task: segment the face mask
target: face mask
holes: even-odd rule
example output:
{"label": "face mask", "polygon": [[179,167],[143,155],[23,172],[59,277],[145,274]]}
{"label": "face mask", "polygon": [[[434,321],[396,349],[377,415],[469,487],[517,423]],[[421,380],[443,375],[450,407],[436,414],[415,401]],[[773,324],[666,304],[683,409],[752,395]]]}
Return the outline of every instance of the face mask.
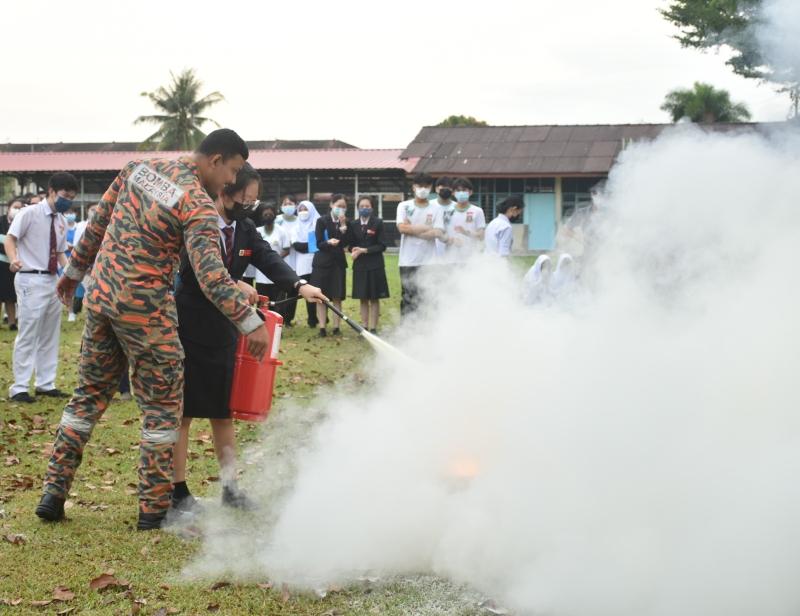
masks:
{"label": "face mask", "polygon": [[419,199],[427,199],[430,194],[430,189],[426,187],[419,187],[415,188],[415,196]]}
{"label": "face mask", "polygon": [[233,222],[240,221],[248,217],[247,216],[248,212],[244,204],[238,202],[234,202],[234,206],[232,209],[224,208],[226,217]]}
{"label": "face mask", "polygon": [[58,196],[55,204],[55,208],[58,213],[63,213],[71,209],[73,205],[73,201],[62,196]]}
{"label": "face mask", "polygon": [[471,194],[467,191],[455,191],[454,195],[457,201],[461,204],[468,202]]}
{"label": "face mask", "polygon": [[302,221],[307,221],[310,217],[310,212],[308,211],[302,211],[298,213],[298,218]]}
{"label": "face mask", "polygon": [[371,216],[372,210],[371,208],[360,208],[359,210],[359,214],[361,218],[367,218]]}
{"label": "face mask", "polygon": [[273,225],[273,224],[275,220],[275,215],[271,213],[267,214],[266,214],[262,217],[262,221],[264,225],[269,226]]}
{"label": "face mask", "polygon": [[344,214],[345,213],[344,208],[341,208],[337,207],[332,209],[332,214],[333,218],[337,219],[341,218]]}
{"label": "face mask", "polygon": [[296,206],[294,205],[282,205],[281,210],[283,214],[290,217],[295,215],[296,210]]}
{"label": "face mask", "polygon": [[8,217],[9,221],[13,220],[14,218],[20,210],[22,208],[11,208],[8,213]]}
{"label": "face mask", "polygon": [[439,197],[443,200],[450,200],[453,194],[451,189],[449,188],[439,188],[438,193]]}
{"label": "face mask", "polygon": [[70,223],[74,223],[76,220],[76,214],[72,213],[65,215],[65,219]]}

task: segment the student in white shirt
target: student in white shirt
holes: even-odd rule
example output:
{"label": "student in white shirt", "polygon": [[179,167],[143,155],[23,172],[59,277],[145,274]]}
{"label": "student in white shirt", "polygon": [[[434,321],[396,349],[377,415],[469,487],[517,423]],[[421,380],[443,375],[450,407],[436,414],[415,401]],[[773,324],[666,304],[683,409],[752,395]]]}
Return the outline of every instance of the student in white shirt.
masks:
{"label": "student in white shirt", "polygon": [[[437,179],[434,187],[437,194],[437,202],[443,209],[443,218],[446,231],[449,219],[453,212],[455,204],[453,199],[452,178],[444,176]],[[447,246],[447,242],[443,239],[438,239],[435,241],[436,247],[436,255],[441,262],[445,262],[445,257]]]}
{"label": "student in white shirt", "polygon": [[14,218],[7,233],[4,245],[12,273],[16,271],[15,286],[18,304],[18,332],[14,347],[13,360],[14,383],[9,390],[9,396],[13,401],[29,403],[35,401],[28,393],[30,379],[35,374],[35,393],[52,397],[67,397],[55,385],[57,371],[61,314],[61,305],[56,293],[57,273],[59,265],[66,268],[66,222],[63,213],[71,209],[79,187],[76,178],[68,173],[56,173],[50,178],[46,199],[24,209]]}
{"label": "student in white shirt", "polygon": [[[256,229],[269,246],[284,259],[289,255],[290,245],[290,238],[282,228],[274,223],[277,217],[277,207],[273,204],[269,204],[262,207],[261,212],[261,225]],[[286,297],[285,293],[259,270],[255,272],[255,284],[259,295],[264,295],[275,301],[280,301]],[[283,316],[282,310],[284,306],[279,306],[274,310]]]}
{"label": "student in white shirt", "polygon": [[[300,223],[297,214],[297,198],[292,194],[287,194],[282,197],[280,211],[282,212],[276,217],[275,223],[290,239],[290,243],[296,226]],[[284,327],[291,327],[295,318],[297,302],[288,302],[285,306],[282,314],[284,317]],[[290,247],[289,254],[284,257],[284,261],[296,272],[297,258],[297,251]]]}
{"label": "student in white shirt", "polygon": [[526,274],[523,280],[523,294],[524,302],[530,305],[545,302],[550,299],[550,288],[552,272],[552,262],[549,256],[545,255],[540,255]]}
{"label": "student in white shirt", "polygon": [[463,263],[481,250],[486,226],[485,217],[483,210],[469,201],[473,193],[473,186],[467,178],[459,178],[453,181],[453,187],[456,203],[450,216],[445,226],[446,240],[446,251],[443,259],[445,263]]}
{"label": "student in white shirt", "polygon": [[401,315],[408,315],[418,307],[419,299],[418,277],[421,269],[435,262],[435,240],[444,238],[443,207],[435,200],[431,202],[428,200],[433,184],[433,178],[426,174],[418,174],[413,180],[414,198],[400,203],[397,210],[397,228],[401,235],[399,258],[399,270],[402,288],[401,307]]}
{"label": "student in white shirt", "polygon": [[505,257],[510,256],[513,242],[513,234],[511,222],[521,216],[524,208],[524,203],[522,198],[518,196],[509,196],[497,206],[498,216],[488,224],[485,230],[484,246],[487,253]]}
{"label": "student in white shirt", "polygon": [[[321,217],[312,201],[304,200],[297,205],[297,214],[298,222],[290,234],[291,250],[295,251],[295,270],[302,279],[310,279],[312,275],[315,253],[310,252],[309,238],[314,235],[317,221]],[[307,324],[312,329],[316,328],[319,322],[319,310],[314,303],[306,302],[307,314]]]}

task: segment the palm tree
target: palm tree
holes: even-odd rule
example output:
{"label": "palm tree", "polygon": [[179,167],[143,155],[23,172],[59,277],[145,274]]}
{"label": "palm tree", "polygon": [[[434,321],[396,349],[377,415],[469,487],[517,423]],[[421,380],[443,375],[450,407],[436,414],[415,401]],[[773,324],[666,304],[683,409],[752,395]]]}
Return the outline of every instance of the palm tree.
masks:
{"label": "palm tree", "polygon": [[714,88],[711,84],[695,82],[692,89],[677,89],[669,92],[660,110],[668,112],[675,123],[686,117],[693,122],[703,123],[730,122],[734,123],[748,121],[751,117],[750,112],[745,104],[732,102],[728,91]]}
{"label": "palm tree", "polygon": [[159,124],[159,128],[140,145],[141,149],[174,150],[193,150],[206,135],[200,128],[209,122],[219,126],[215,121],[202,115],[208,108],[224,99],[222,94],[216,91],[198,99],[202,83],[197,77],[193,69],[186,69],[177,76],[170,72],[172,81],[167,88],[162,86],[153,92],[142,92],[141,96],[147,97],[163,114],[140,116],[135,120],[134,124],[148,123]]}

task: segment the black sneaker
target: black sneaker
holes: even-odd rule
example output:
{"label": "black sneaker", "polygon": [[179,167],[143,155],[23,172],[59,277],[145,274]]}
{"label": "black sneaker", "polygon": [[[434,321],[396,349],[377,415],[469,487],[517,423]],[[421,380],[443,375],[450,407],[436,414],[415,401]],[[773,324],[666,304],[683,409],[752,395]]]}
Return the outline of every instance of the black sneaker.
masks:
{"label": "black sneaker", "polygon": [[18,327],[17,324],[13,324],[9,326],[9,330],[12,331],[18,331]]}
{"label": "black sneaker", "polygon": [[369,333],[374,334],[372,335],[377,335],[377,329],[368,329]]}
{"label": "black sneaker", "polygon": [[44,493],[35,511],[36,515],[43,520],[53,522],[60,521],[65,517],[64,510],[65,499],[56,496],[48,493]]}
{"label": "black sneaker", "polygon": [[340,328],[337,327],[332,330],[332,335],[335,336],[340,336],[341,334]]}
{"label": "black sneaker", "polygon": [[245,511],[253,511],[258,509],[258,505],[243,492],[235,488],[227,487],[223,487],[222,498],[222,504],[225,506],[238,509]]}
{"label": "black sneaker", "polygon": [[31,396],[28,392],[21,392],[11,397],[11,400],[15,402],[30,403],[35,403],[35,398]]}
{"label": "black sneaker", "polygon": [[56,398],[66,398],[70,397],[70,395],[56,388],[49,390],[41,390],[37,389],[35,394],[39,395]]}
{"label": "black sneaker", "polygon": [[319,332],[318,336],[322,338],[327,337],[327,333],[326,329],[320,329]]}
{"label": "black sneaker", "polygon": [[171,508],[177,512],[199,514],[203,512],[204,508],[200,502],[191,494],[179,498],[173,497],[171,503]]}
{"label": "black sneaker", "polygon": [[157,530],[161,528],[167,513],[166,511],[157,513],[145,513],[140,511],[139,514],[137,526],[137,530],[147,531],[148,530]]}

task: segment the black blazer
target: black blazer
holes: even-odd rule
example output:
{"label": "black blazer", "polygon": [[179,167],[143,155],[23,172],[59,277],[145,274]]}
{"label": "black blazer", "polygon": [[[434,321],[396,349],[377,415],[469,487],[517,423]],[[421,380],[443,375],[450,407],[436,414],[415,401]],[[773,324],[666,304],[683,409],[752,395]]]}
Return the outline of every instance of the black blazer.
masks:
{"label": "black blazer", "polygon": [[[180,271],[180,279],[176,292],[176,302],[178,307],[179,329],[181,337],[210,347],[221,346],[235,343],[238,337],[238,331],[231,321],[220,312],[211,301],[206,298],[201,289],[187,256],[184,251],[181,258]],[[252,264],[277,285],[286,290],[291,290],[299,278],[296,274],[262,237],[250,219],[245,219],[237,222],[234,236],[233,259],[228,271],[234,280],[240,280],[248,266]],[[220,237],[220,250],[224,258],[224,247]]]}
{"label": "black blazer", "polygon": [[[312,267],[328,268],[335,265],[343,268],[347,268],[347,262],[345,256],[345,247],[349,245],[351,241],[350,228],[349,222],[346,232],[342,233],[339,228],[339,223],[334,221],[330,215],[325,215],[317,220],[315,230],[318,251],[314,256]],[[325,231],[329,239],[335,238],[340,240],[338,245],[332,246],[325,238]]]}
{"label": "black blazer", "polygon": [[367,249],[367,253],[363,254],[353,261],[353,270],[372,270],[385,268],[383,253],[387,248],[384,242],[383,221],[379,218],[372,216],[368,220],[366,226],[362,226],[360,218],[350,222],[351,248],[359,247]]}

